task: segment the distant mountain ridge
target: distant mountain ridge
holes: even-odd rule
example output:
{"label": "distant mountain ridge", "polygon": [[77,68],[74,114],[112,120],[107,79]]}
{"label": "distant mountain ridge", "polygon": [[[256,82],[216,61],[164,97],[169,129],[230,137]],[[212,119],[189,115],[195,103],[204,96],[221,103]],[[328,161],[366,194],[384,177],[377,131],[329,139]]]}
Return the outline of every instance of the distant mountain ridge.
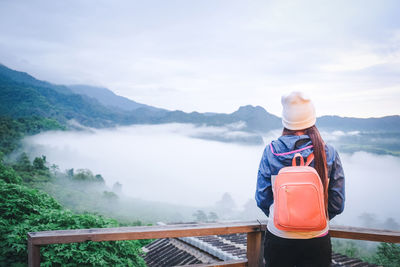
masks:
{"label": "distant mountain ridge", "polygon": [[[114,94],[110,89],[84,85],[73,85],[69,86],[55,85],[45,81],[38,80],[26,73],[13,70],[0,64],[0,115],[7,115],[13,117],[21,117],[34,115],[57,119],[61,124],[73,119],[83,125],[93,127],[109,127],[115,125],[176,123],[189,123],[216,126],[222,126],[240,122],[246,122],[241,131],[261,133],[274,129],[282,128],[281,119],[273,114],[267,112],[263,107],[249,105],[240,107],[237,111],[229,114],[219,113],[203,113],[195,112],[187,113],[179,110],[171,111],[154,107],[136,102],[127,98]],[[379,118],[344,118],[337,116],[323,116],[318,118],[317,126],[328,129],[345,131],[400,132],[400,116],[396,115]]]}
{"label": "distant mountain ridge", "polygon": [[317,127],[324,128],[332,130],[353,131],[366,131],[383,132],[381,131],[390,132],[400,132],[400,115],[393,115],[391,116],[386,116],[378,118],[354,118],[350,117],[330,116],[322,116],[317,119]]}
{"label": "distant mountain ridge", "polygon": [[87,85],[69,85],[68,88],[73,92],[77,94],[84,95],[97,99],[100,103],[108,107],[111,107],[123,110],[124,111],[132,111],[139,108],[146,108],[153,111],[166,111],[165,109],[161,109],[151,106],[144,104],[139,103],[124,97],[117,95],[113,92],[107,88],[91,86]]}

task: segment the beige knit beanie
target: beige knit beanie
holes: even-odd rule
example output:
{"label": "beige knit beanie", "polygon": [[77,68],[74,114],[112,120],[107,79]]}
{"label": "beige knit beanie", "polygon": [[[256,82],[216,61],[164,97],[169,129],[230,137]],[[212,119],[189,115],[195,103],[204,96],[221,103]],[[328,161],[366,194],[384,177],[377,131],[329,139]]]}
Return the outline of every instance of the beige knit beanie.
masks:
{"label": "beige knit beanie", "polygon": [[312,126],[316,123],[316,115],[314,106],[311,100],[301,92],[293,92],[288,95],[282,96],[281,101],[283,107],[282,116],[282,123],[284,127],[290,130],[300,130],[308,128]]}

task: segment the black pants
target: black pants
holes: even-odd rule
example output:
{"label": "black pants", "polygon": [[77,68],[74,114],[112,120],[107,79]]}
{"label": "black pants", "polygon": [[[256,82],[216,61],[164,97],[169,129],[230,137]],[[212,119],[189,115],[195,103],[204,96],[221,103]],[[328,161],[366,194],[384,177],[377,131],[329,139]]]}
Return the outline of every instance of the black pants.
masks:
{"label": "black pants", "polygon": [[264,252],[264,256],[266,264],[266,267],[310,267],[329,267],[331,264],[331,256],[332,252],[330,235],[309,239],[288,239],[275,236],[267,230],[265,235]]}

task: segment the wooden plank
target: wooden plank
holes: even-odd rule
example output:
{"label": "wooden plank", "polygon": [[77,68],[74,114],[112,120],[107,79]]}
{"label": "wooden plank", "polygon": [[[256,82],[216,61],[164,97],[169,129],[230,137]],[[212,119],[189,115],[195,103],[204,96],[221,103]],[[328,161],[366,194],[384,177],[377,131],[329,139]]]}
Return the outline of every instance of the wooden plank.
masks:
{"label": "wooden plank", "polygon": [[148,239],[152,239],[174,237],[199,236],[232,234],[239,233],[259,232],[265,230],[265,226],[257,222],[237,222],[235,223],[224,223],[202,224],[187,224],[177,225],[155,226],[127,227],[111,228],[102,228],[88,229],[33,232],[28,233],[28,235],[32,240],[33,244],[38,245],[92,241],[110,241],[125,240]]}
{"label": "wooden plank", "polygon": [[334,226],[330,226],[330,233],[331,237],[340,238],[371,241],[381,242],[396,243],[400,243],[400,231],[394,231],[378,229],[363,228],[357,227]]}
{"label": "wooden plank", "polygon": [[[89,229],[51,231],[36,232],[28,233],[34,245],[43,245],[48,244],[93,241],[131,240],[138,239],[149,239],[173,237],[216,235],[240,233],[247,233],[261,231],[265,231],[265,224],[256,222],[241,222],[239,223],[196,224],[170,225],[164,226],[127,227],[115,228]],[[330,232],[332,237],[383,242],[400,243],[400,232],[376,229],[371,229],[355,227],[331,226]]]}
{"label": "wooden plank", "polygon": [[28,249],[28,266],[31,267],[40,267],[40,246],[36,245],[33,244],[31,239],[28,237],[27,245]]}
{"label": "wooden plank", "polygon": [[231,261],[227,261],[210,264],[202,264],[184,265],[180,267],[244,267],[248,266],[247,261],[248,260],[233,260]]}
{"label": "wooden plank", "polygon": [[247,233],[247,254],[248,266],[251,267],[255,267],[262,266],[263,259],[262,242],[262,232],[249,232],[251,233]]}

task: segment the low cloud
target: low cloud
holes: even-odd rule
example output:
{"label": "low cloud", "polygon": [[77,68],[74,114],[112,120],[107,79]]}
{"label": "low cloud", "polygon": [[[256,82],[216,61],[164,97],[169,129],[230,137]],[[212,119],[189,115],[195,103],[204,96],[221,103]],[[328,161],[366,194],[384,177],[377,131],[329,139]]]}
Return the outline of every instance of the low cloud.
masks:
{"label": "low cloud", "polygon": [[[49,162],[59,165],[61,170],[73,168],[89,169],[103,176],[107,185],[111,187],[116,182],[122,183],[122,192],[129,197],[166,203],[181,204],[200,207],[209,207],[214,205],[226,191],[230,194],[240,210],[246,205],[251,207],[254,197],[258,167],[265,144],[248,145],[199,139],[201,135],[208,134],[224,136],[241,136],[245,134],[239,131],[230,131],[228,127],[199,127],[183,124],[148,125],[140,125],[88,131],[48,132],[26,138],[24,143],[31,156],[46,155]],[[400,215],[396,211],[395,204],[398,198],[400,163],[400,157],[385,156],[363,152],[351,153],[340,153],[346,176],[346,206],[344,214],[334,219],[335,223],[361,226],[363,223],[359,216],[364,213],[371,214],[383,222],[390,217],[400,223]],[[275,130],[262,137],[266,143],[280,135],[280,130]],[[242,215],[247,218],[263,218],[262,214],[252,211]],[[355,132],[349,133],[336,132],[331,136],[355,135]]]}

